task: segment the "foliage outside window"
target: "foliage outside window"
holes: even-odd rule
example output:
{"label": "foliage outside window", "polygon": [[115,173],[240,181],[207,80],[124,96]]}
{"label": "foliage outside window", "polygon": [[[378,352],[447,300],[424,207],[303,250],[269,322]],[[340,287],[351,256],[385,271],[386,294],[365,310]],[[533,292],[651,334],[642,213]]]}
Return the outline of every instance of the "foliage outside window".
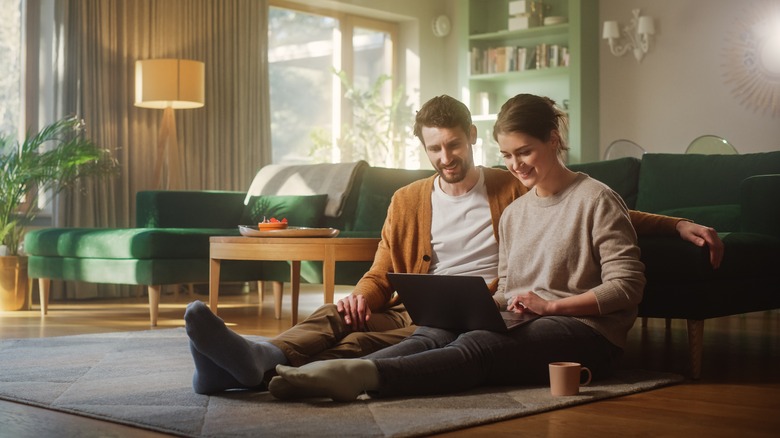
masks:
{"label": "foliage outside window", "polygon": [[16,139],[21,127],[21,66],[22,59],[21,52],[22,47],[21,34],[21,19],[20,0],[0,0],[0,15],[3,19],[0,28],[0,132],[4,132]]}
{"label": "foliage outside window", "polygon": [[[345,98],[352,104],[353,118],[351,124],[344,124],[335,145],[339,150],[340,156],[347,157],[349,161],[364,160],[374,165],[403,168],[407,162],[406,152],[409,140],[413,135],[414,114],[412,107],[408,104],[404,88],[400,86],[393,92],[390,102],[386,102],[384,88],[390,77],[382,74],[368,89],[359,89],[349,82],[345,73],[341,71],[335,73],[339,78],[345,91]],[[316,161],[326,161],[332,147],[332,133],[326,129],[316,128],[312,131],[311,138],[313,143],[312,155]]]}
{"label": "foliage outside window", "polygon": [[394,167],[419,167],[419,149],[411,134],[413,114],[402,88],[393,84],[398,24],[390,22],[301,4],[272,0],[269,15],[269,46],[268,55],[271,103],[271,129],[273,162],[279,164],[326,162],[345,162],[363,159],[372,165]]}

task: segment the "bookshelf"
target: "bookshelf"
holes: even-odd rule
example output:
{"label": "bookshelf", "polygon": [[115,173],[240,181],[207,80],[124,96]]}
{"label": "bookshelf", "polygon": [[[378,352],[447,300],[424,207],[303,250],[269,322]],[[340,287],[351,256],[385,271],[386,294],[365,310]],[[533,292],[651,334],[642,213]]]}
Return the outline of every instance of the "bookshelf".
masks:
{"label": "bookshelf", "polygon": [[598,2],[584,0],[542,0],[546,16],[565,16],[565,23],[532,27],[508,31],[509,11],[508,0],[464,0],[462,7],[466,18],[467,28],[463,37],[468,48],[462,54],[466,72],[462,98],[471,108],[478,131],[478,153],[482,155],[484,164],[493,165],[500,162],[497,145],[492,141],[492,127],[501,104],[518,93],[532,93],[551,97],[569,113],[569,161],[574,163],[598,160],[599,122],[598,86],[599,45]]}

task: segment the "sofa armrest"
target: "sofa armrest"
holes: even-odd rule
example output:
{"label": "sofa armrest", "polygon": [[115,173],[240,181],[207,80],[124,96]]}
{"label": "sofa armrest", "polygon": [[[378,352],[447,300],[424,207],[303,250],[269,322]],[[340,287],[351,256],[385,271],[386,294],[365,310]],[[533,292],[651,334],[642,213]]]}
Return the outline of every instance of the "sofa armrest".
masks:
{"label": "sofa armrest", "polygon": [[245,192],[221,191],[141,191],[136,194],[136,226],[140,228],[233,228],[238,226],[244,209]]}
{"label": "sofa armrest", "polygon": [[740,192],[742,215],[741,227],[742,231],[754,233],[771,235],[780,238],[780,174],[768,174],[748,177],[740,183]]}

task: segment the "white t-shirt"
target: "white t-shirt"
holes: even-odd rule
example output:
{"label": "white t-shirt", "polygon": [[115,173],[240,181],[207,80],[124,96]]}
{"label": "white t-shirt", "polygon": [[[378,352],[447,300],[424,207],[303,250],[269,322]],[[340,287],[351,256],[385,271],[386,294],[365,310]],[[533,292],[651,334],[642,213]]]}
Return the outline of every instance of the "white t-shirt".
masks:
{"label": "white t-shirt", "polygon": [[434,183],[434,190],[432,194],[432,227],[431,231],[433,253],[429,273],[451,275],[467,275],[482,276],[488,284],[497,278],[498,254],[498,243],[494,235],[487,192],[484,182],[484,176],[480,168],[480,176],[476,185],[466,194],[459,196],[448,195],[441,189],[438,175]]}

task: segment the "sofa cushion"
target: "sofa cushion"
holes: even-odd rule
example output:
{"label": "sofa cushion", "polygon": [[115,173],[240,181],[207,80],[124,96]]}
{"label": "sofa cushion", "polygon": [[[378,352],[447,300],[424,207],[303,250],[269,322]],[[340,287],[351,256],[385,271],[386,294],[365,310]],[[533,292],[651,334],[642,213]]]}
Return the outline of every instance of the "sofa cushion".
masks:
{"label": "sofa cushion", "polygon": [[383,226],[391,199],[396,190],[412,182],[431,176],[435,172],[431,170],[413,170],[372,167],[365,170],[360,190],[354,225],[354,231],[372,231],[377,237]]}
{"label": "sofa cushion", "polygon": [[[153,285],[168,284],[209,282],[209,258],[166,258],[144,259],[119,259],[30,256],[28,267],[30,278],[48,278],[96,283]],[[252,281],[262,279],[264,262],[237,260],[225,260],[220,263],[220,281]]]}
{"label": "sofa cushion", "polygon": [[239,235],[238,227],[226,229],[206,228],[166,228],[162,229],[150,228],[101,229],[97,228],[54,228],[29,231],[25,237],[25,253],[38,256],[119,259],[186,258],[209,258],[209,237],[216,235]]}
{"label": "sofa cushion", "polygon": [[286,218],[290,226],[309,227],[316,227],[320,226],[328,197],[327,193],[318,195],[306,195],[302,196],[294,195],[285,196],[277,195],[269,195],[253,196],[249,199],[241,219],[243,225],[252,225],[267,219],[274,218],[281,219]]}
{"label": "sofa cushion", "polygon": [[619,194],[630,209],[634,209],[637,201],[640,166],[643,166],[642,161],[633,157],[626,157],[616,159],[596,162],[573,164],[566,165],[569,169],[587,174],[591,177],[598,180],[607,185],[613,190]]}
{"label": "sofa cushion", "polygon": [[[780,173],[780,152],[770,152],[739,155],[660,154],[648,153],[643,156],[639,178],[639,189],[636,209],[652,213],[656,213],[673,209],[689,207],[725,206],[740,204],[740,185],[743,180],[754,175]],[[723,229],[723,231],[735,231],[738,229]]]}
{"label": "sofa cushion", "polygon": [[237,226],[244,207],[243,201],[245,193],[241,192],[215,191],[178,191],[156,190],[154,191],[139,191],[136,196],[136,226],[142,228],[227,228]]}

